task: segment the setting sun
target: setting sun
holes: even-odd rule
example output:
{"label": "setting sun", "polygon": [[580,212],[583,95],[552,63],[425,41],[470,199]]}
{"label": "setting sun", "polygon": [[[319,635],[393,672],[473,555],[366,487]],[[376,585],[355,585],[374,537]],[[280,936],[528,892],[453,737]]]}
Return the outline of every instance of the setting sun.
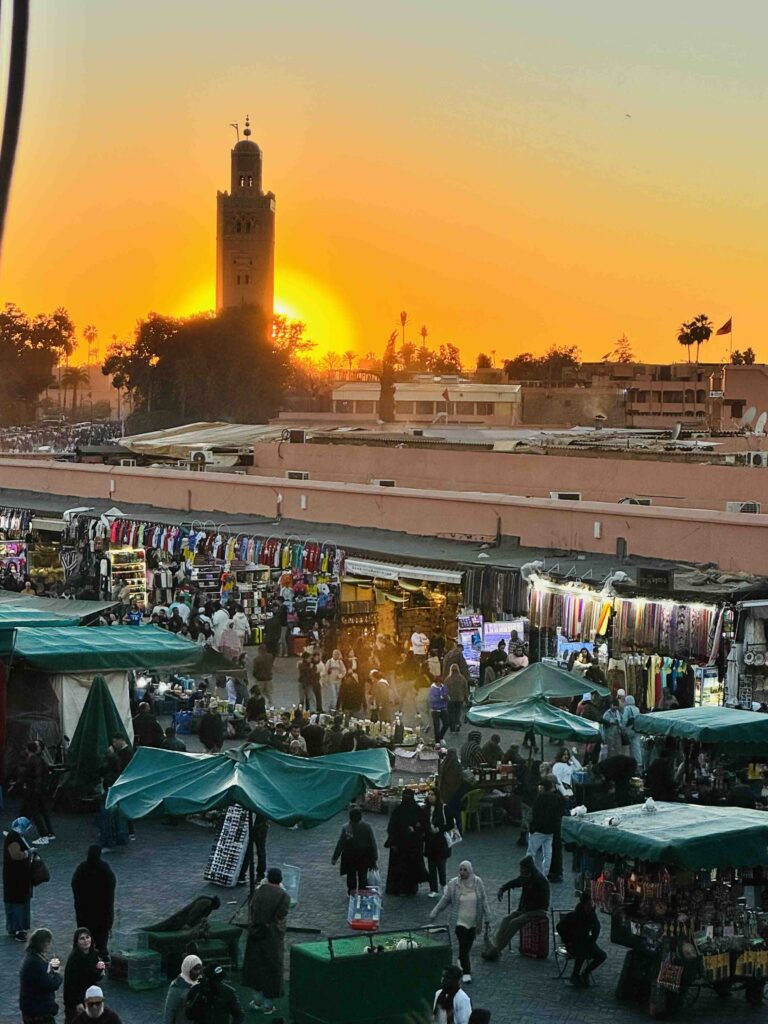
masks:
{"label": "setting sun", "polygon": [[323,284],[298,269],[280,267],[279,262],[276,267],[275,298],[275,312],[284,314],[293,319],[302,320],[306,325],[306,336],[317,344],[312,351],[312,355],[317,358],[330,351],[339,353],[356,348],[356,337],[349,311]]}

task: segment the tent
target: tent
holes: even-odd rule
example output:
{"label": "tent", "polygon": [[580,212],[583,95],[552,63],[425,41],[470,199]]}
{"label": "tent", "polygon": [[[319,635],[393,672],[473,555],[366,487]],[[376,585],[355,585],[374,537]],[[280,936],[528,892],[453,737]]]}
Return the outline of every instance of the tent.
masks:
{"label": "tent", "polygon": [[67,618],[48,612],[9,603],[0,603],[0,628],[34,627],[75,626],[81,624],[78,615]]}
{"label": "tent", "polygon": [[65,778],[65,785],[73,787],[89,787],[96,784],[101,776],[101,766],[114,736],[121,733],[129,743],[130,739],[105,679],[99,675],[94,678],[68,750],[67,761],[69,772]]}
{"label": "tent", "polygon": [[517,672],[506,674],[491,683],[477,688],[472,696],[473,704],[482,704],[490,702],[515,702],[537,696],[542,696],[554,699],[564,699],[582,695],[586,692],[596,692],[604,696],[609,695],[610,690],[595,683],[580,679],[572,674],[545,663],[537,662]]}
{"label": "tent", "polygon": [[694,740],[702,743],[715,745],[730,753],[768,753],[768,715],[748,711],[717,706],[704,706],[657,712],[636,716],[633,724],[636,732],[645,734]]}
{"label": "tent", "polygon": [[[737,808],[658,802],[656,813],[647,813],[642,805],[625,806],[614,810],[593,812],[582,817],[565,817],[562,822],[562,838],[564,843],[571,843],[607,854],[659,863],[689,870],[753,866],[768,863],[768,816],[765,812]],[[608,819],[616,816],[619,820],[616,826],[608,826]]]}
{"label": "tent", "polygon": [[491,728],[512,729],[524,732],[531,731],[538,735],[556,739],[575,741],[593,742],[599,738],[600,730],[599,725],[549,704],[545,697],[535,696],[527,699],[505,704],[489,704],[470,708],[467,717],[472,724]]}
{"label": "tent", "polygon": [[107,809],[118,807],[130,819],[140,818],[158,810],[170,815],[194,814],[238,804],[279,824],[289,826],[300,824],[306,828],[318,825],[343,810],[368,787],[382,788],[388,785],[390,777],[389,756],[385,750],[378,749],[309,758],[296,757],[265,746],[247,743],[216,755],[185,753],[145,747],[139,747],[130,763],[109,791]]}
{"label": "tent", "polygon": [[60,598],[33,597],[23,598],[16,592],[0,590],[0,606],[12,606],[24,610],[31,610],[38,611],[59,619],[67,619],[76,618],[82,625],[95,620],[104,612],[117,606],[120,601],[71,600]]}

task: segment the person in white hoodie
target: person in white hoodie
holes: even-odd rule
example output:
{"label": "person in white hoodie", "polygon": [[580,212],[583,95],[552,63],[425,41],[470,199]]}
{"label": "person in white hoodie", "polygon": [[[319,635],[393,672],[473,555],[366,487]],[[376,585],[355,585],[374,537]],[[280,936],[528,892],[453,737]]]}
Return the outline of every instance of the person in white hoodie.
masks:
{"label": "person in white hoodie", "polygon": [[340,649],[333,649],[331,658],[326,661],[325,666],[326,673],[324,681],[321,677],[323,707],[327,710],[338,708],[338,696],[340,684],[347,671]]}
{"label": "person in white hoodie", "polygon": [[185,1012],[187,997],[192,988],[199,983],[203,968],[202,962],[197,955],[187,955],[182,962],[180,974],[171,982],[167,993],[162,1024],[187,1024],[187,1018]]}

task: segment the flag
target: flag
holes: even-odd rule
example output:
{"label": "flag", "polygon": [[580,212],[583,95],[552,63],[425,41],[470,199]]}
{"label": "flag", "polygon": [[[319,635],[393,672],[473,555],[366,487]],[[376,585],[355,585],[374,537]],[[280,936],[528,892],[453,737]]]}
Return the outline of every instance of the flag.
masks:
{"label": "flag", "polygon": [[444,400],[446,403],[450,401],[450,397],[449,393],[447,389],[445,389],[441,394],[441,396]]}
{"label": "flag", "polygon": [[716,336],[723,335],[732,334],[732,318],[730,318],[716,331]]}

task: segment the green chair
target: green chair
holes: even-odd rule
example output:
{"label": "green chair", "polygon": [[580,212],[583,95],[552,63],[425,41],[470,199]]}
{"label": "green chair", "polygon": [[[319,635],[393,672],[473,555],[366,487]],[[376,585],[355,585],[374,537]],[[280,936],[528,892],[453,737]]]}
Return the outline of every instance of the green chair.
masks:
{"label": "green chair", "polygon": [[462,799],[461,806],[461,829],[462,833],[475,830],[480,831],[481,827],[480,816],[480,802],[484,795],[483,791],[479,789],[475,789],[467,792]]}

